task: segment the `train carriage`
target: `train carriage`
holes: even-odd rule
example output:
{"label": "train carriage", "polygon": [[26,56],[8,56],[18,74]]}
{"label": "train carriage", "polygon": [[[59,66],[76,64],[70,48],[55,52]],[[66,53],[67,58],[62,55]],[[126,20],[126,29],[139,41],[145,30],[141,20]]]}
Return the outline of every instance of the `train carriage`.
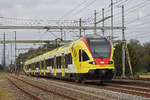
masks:
{"label": "train carriage", "polygon": [[56,49],[48,52],[44,54],[31,59],[26,61],[24,65],[24,71],[28,74],[42,76],[52,77],[61,78],[72,79],[82,81],[86,81],[90,80],[91,81],[98,80],[100,81],[111,80],[113,76],[114,72],[113,50],[113,46],[110,40],[107,40],[106,38],[95,35],[90,35],[86,36],[69,44]]}

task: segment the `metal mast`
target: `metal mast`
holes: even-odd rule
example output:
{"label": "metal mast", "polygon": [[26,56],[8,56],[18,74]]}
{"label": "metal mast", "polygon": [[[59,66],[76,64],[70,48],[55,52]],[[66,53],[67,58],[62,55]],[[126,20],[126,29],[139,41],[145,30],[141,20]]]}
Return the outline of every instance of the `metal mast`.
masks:
{"label": "metal mast", "polygon": [[3,43],[3,63],[2,61],[3,65],[3,67],[5,71],[6,65],[6,59],[5,46],[6,46],[5,43],[5,31],[4,33],[3,40],[4,38]]}
{"label": "metal mast", "polygon": [[112,41],[113,41],[113,0],[111,0],[111,32],[112,36],[111,34],[112,39],[111,37]]}

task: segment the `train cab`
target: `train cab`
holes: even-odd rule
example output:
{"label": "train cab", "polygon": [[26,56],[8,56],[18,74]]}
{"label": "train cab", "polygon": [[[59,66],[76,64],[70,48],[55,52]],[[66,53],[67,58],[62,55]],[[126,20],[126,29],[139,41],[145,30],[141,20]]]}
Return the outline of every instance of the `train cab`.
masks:
{"label": "train cab", "polygon": [[114,72],[114,68],[113,53],[113,46],[110,40],[106,39],[105,37],[95,36],[89,36],[87,37],[81,38],[80,45],[78,52],[79,56],[79,64],[76,65],[79,66],[80,66],[80,70],[78,70],[79,74],[78,74],[81,79],[92,80],[111,80],[113,76]]}

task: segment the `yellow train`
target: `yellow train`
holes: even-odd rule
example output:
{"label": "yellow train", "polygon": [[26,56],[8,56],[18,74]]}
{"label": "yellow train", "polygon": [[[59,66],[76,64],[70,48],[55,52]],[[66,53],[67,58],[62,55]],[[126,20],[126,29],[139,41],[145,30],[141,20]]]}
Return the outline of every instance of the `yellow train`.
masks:
{"label": "yellow train", "polygon": [[31,59],[26,61],[24,64],[24,70],[26,74],[29,74],[37,76],[54,77],[64,79],[71,79],[79,81],[93,81],[98,80],[100,81],[111,80],[113,76],[114,72],[113,50],[113,46],[110,40],[107,40],[106,38],[95,35],[88,35],[75,41],[70,43],[70,44],[63,46],[48,52],[44,54]]}

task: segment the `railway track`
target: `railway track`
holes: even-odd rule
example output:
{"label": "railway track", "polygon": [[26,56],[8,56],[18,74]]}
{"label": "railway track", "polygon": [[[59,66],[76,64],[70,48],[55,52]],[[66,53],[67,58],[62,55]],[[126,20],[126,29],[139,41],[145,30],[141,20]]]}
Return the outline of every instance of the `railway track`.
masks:
{"label": "railway track", "polygon": [[33,94],[29,92],[18,84],[18,82],[14,81],[14,80],[7,76],[7,78],[16,88],[20,90],[25,94],[29,96],[33,99],[38,100],[42,100],[37,96],[36,96]]}
{"label": "railway track", "polygon": [[125,85],[127,84],[133,86],[141,87],[150,88],[150,81],[144,80],[132,80],[128,79],[130,80],[124,79],[113,79],[110,83],[116,84]]}
{"label": "railway track", "polygon": [[139,87],[141,88],[137,87],[130,86],[124,85],[120,85],[116,84],[118,85],[114,84],[105,84],[107,85],[106,89],[118,92],[129,94],[143,97],[148,98],[150,99],[150,89],[143,88]]}
{"label": "railway track", "polygon": [[53,99],[55,98],[56,100],[56,98],[60,99],[61,97],[61,99],[70,100],[79,100],[70,96],[67,96],[62,94],[56,93],[58,92],[51,91],[45,88],[43,88],[39,86],[32,84],[32,82],[27,82],[14,76],[9,76],[11,75],[7,76],[7,79],[20,90],[24,93],[29,96],[33,99],[38,100],[51,100],[52,98],[52,96],[54,96]]}
{"label": "railway track", "polygon": [[[74,88],[66,87],[59,84],[52,84],[51,82],[51,84],[39,81],[38,79],[38,81],[32,80],[26,77],[26,78],[24,77],[18,78],[15,76],[8,76],[19,81],[23,81],[21,82],[24,83],[36,88],[40,88],[39,89],[44,91],[53,93],[55,95],[61,96],[61,97],[65,98],[65,100],[89,100],[93,99],[91,100],[114,100],[116,99],[106,97],[99,95],[98,95],[94,93],[89,92]],[[40,100],[42,99],[43,100],[49,100],[49,98],[46,99],[40,98]],[[47,95],[49,94],[44,94]]]}
{"label": "railway track", "polygon": [[[111,98],[115,96],[112,96],[113,94],[116,95],[115,93],[119,94],[117,95],[123,95],[120,97],[115,97],[121,99],[125,99],[129,100],[129,99],[133,100],[137,100],[138,97],[139,100],[143,99],[150,100],[150,88],[138,87],[126,85],[121,85],[112,83],[108,83],[103,85],[95,84],[96,83],[82,84],[68,81],[58,80],[52,80],[52,82],[49,78],[48,80],[46,79],[40,78],[37,80],[36,78],[32,77],[33,79],[31,80],[31,78],[24,76],[22,76],[22,78],[26,78],[28,81],[34,81],[35,83],[37,82],[43,85],[48,85],[46,86],[51,85],[48,83],[51,83],[52,86],[52,83],[56,85],[58,85],[54,87],[62,88],[62,86],[65,90],[66,87],[72,89],[72,91],[84,94],[84,92],[87,92],[85,93],[87,96],[87,94],[89,95],[91,93],[97,95],[103,95],[101,98],[104,98],[103,96],[106,96],[110,98],[109,99],[107,98],[109,100],[114,98]],[[130,98],[126,98],[127,95]],[[85,87],[85,89],[81,88],[84,87]],[[93,97],[97,97],[95,96],[93,95]],[[78,99],[80,98],[82,97],[78,97]],[[111,95],[108,94],[111,93]],[[83,96],[82,100],[84,98]],[[71,86],[74,85],[76,86]],[[99,98],[98,96],[97,98]],[[83,92],[80,92],[81,91]],[[136,99],[133,99],[134,98]]]}

